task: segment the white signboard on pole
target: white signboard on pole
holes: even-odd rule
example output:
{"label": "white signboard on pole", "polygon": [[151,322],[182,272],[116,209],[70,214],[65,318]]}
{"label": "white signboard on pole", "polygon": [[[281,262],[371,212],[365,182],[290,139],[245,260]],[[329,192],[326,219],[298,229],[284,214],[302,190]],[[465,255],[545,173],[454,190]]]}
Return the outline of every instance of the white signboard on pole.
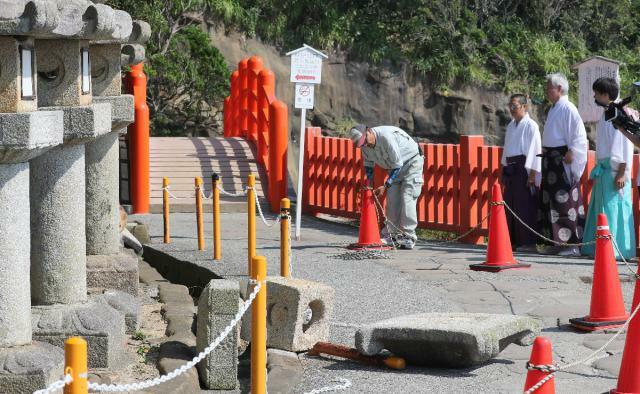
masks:
{"label": "white signboard on pole", "polygon": [[593,83],[600,77],[610,77],[619,82],[619,62],[615,60],[599,56],[594,56],[571,67],[578,70],[579,91],[578,104],[578,110],[583,121],[586,122],[597,122],[601,117],[604,109],[595,104],[592,87]]}
{"label": "white signboard on pole", "polygon": [[291,65],[290,82],[301,83],[308,83],[319,84],[321,81],[321,75],[323,54],[310,47],[305,46],[291,54]]}
{"label": "white signboard on pole", "polygon": [[299,144],[298,180],[297,185],[295,237],[298,241],[300,238],[301,214],[302,204],[303,178],[305,141],[306,109],[313,109],[314,101],[314,86],[311,84],[318,84],[321,82],[322,60],[329,58],[325,54],[303,43],[303,47],[289,52],[285,55],[291,56],[291,68],[290,81],[296,83],[295,108],[301,108],[301,120]]}
{"label": "white signboard on pole", "polygon": [[314,103],[314,84],[308,84],[296,83],[295,88],[295,108],[303,109],[313,109]]}

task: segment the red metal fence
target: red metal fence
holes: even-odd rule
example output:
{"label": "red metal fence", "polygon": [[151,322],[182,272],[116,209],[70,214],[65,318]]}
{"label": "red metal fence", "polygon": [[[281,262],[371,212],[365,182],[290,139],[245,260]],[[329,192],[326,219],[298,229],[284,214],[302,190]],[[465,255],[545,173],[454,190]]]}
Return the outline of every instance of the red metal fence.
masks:
{"label": "red metal fence", "polygon": [[[500,180],[502,147],[484,146],[483,136],[460,136],[460,144],[421,144],[425,154],[423,191],[418,201],[418,227],[461,234],[476,226],[489,212],[490,192],[492,185]],[[365,178],[360,150],[354,148],[349,139],[322,136],[319,128],[307,128],[306,133],[303,202],[304,213],[315,214],[321,213],[344,217],[359,218],[359,190],[364,184]],[[588,174],[595,164],[594,152],[590,151],[586,170],[581,180],[585,206],[591,189]],[[481,227],[463,240],[469,243],[481,243],[488,232],[488,222],[484,221]],[[638,194],[634,181],[633,198],[637,234],[638,230]],[[385,178],[385,172],[376,167],[375,184],[380,186]],[[638,169],[639,157],[635,154],[633,166],[635,180]]]}

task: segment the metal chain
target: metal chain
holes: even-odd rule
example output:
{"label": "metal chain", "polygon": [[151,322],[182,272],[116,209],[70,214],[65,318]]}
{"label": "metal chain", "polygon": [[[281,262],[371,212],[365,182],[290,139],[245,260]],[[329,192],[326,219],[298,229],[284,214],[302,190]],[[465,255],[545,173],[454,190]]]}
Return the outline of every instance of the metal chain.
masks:
{"label": "metal chain", "polygon": [[341,384],[333,386],[327,386],[317,389],[315,389],[309,392],[305,392],[305,394],[317,394],[327,392],[344,390],[350,387],[351,387],[351,381],[345,378],[336,378],[332,381],[337,381],[341,382]]}
{"label": "metal chain", "polygon": [[578,243],[571,243],[559,242],[552,239],[546,237],[538,232],[532,228],[519,217],[515,213],[511,207],[503,201],[502,201],[500,205],[504,205],[507,210],[526,228],[533,233],[542,239],[550,243],[563,247],[575,247],[584,246],[592,244],[595,244],[596,240],[586,242]]}
{"label": "metal chain", "polygon": [[112,384],[103,384],[89,383],[87,387],[91,390],[106,392],[120,392],[137,391],[164,383],[179,376],[187,371],[198,363],[214,350],[226,337],[238,323],[249,308],[263,285],[263,282],[254,282],[255,287],[247,300],[229,324],[218,336],[214,341],[188,363],[165,375],[141,382],[120,385]]}
{"label": "metal chain", "polygon": [[[257,193],[254,192],[254,197],[256,205],[258,209],[259,215],[261,219],[266,226],[270,228],[280,222],[280,215],[276,218],[275,222],[271,223],[268,222],[263,213]],[[247,187],[247,189],[254,189],[251,187]]]}
{"label": "metal chain", "polygon": [[585,364],[598,358],[604,358],[597,355],[603,351],[620,335],[626,331],[629,325],[632,320],[640,310],[640,302],[624,324],[606,343],[586,357],[568,364],[559,366],[557,365],[531,365],[527,362],[527,369],[537,369],[543,371],[543,372],[552,371],[549,375],[546,376],[528,390],[524,391],[524,394],[532,394],[543,385],[554,377],[557,372],[571,368],[578,365]]}
{"label": "metal chain", "polygon": [[73,380],[71,374],[66,374],[63,378],[63,379],[57,381],[49,385],[47,388],[35,391],[33,394],[48,394],[53,393],[58,390],[63,389],[66,385],[71,383]]}
{"label": "metal chain", "polygon": [[[378,198],[377,195],[373,194],[375,203],[377,207],[376,213],[379,209],[382,217],[383,217],[385,226],[391,225],[393,231],[403,236],[408,236],[408,234],[406,233],[391,221],[387,217],[385,213],[381,203]],[[484,223],[491,215],[490,212],[482,218],[476,225],[465,232],[452,239],[442,241],[437,242],[443,244],[453,243],[458,241],[463,238],[464,238],[481,227]],[[421,243],[426,246],[419,238],[416,242],[417,244]],[[392,242],[393,244],[393,236],[391,236]],[[395,243],[394,248],[395,250]]]}
{"label": "metal chain", "polygon": [[632,275],[634,276],[636,280],[640,280],[640,276],[637,270],[633,270],[631,266],[627,261],[623,255],[617,244],[615,240],[615,238],[610,235],[609,234],[609,238],[610,238],[613,245],[617,251],[623,262]]}
{"label": "metal chain", "polygon": [[192,197],[178,197],[173,194],[170,190],[170,186],[167,186],[162,188],[163,191],[166,190],[171,198],[179,200],[184,199],[188,199]]}
{"label": "metal chain", "polygon": [[246,187],[242,192],[238,193],[232,193],[225,190],[223,188],[221,185],[222,182],[218,182],[217,187],[218,190],[225,195],[232,197],[241,197],[246,196],[249,187]]}
{"label": "metal chain", "polygon": [[200,189],[200,193],[202,198],[208,200],[212,199],[213,195],[213,190],[209,196],[206,196],[203,189],[197,188]]}

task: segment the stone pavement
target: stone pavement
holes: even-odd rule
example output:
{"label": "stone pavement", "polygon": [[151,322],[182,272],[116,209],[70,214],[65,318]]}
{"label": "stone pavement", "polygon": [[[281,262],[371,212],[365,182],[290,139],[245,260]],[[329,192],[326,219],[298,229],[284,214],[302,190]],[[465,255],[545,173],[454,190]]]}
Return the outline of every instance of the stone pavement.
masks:
{"label": "stone pavement", "polygon": [[[610,333],[586,334],[573,331],[568,325],[568,319],[586,314],[589,308],[592,268],[592,260],[530,254],[516,254],[519,260],[533,264],[531,269],[493,273],[470,271],[467,264],[483,262],[486,248],[472,245],[420,242],[413,251],[390,251],[390,259],[346,260],[337,257],[345,251],[344,246],[356,240],[358,232],[355,227],[308,217],[302,219],[302,241],[293,241],[293,276],[328,284],[335,289],[336,304],[331,325],[331,341],[353,347],[356,329],[362,324],[404,315],[427,312],[471,312],[520,314],[540,317],[543,322],[543,334],[553,341],[555,362],[567,363],[586,356],[610,337]],[[304,368],[301,380],[293,391],[299,393],[337,383],[330,381],[338,376],[350,379],[353,385],[346,393],[395,393],[418,392],[456,393],[473,392],[511,393],[522,391],[526,373],[524,365],[530,354],[530,347],[510,345],[494,359],[479,367],[463,369],[439,369],[409,366],[404,372],[372,368],[338,359],[298,356]],[[205,215],[206,252],[197,251],[196,223],[194,214],[175,214],[171,216],[172,244],[162,245],[162,217],[158,215],[134,216],[133,219],[149,224],[153,247],[227,278],[243,278],[247,270],[246,239],[246,214],[230,213],[221,215],[223,241],[222,262],[214,262],[211,258],[211,215]],[[599,393],[614,388],[623,344],[621,340],[613,343],[608,350],[615,355],[556,375],[557,392]],[[257,251],[268,258],[268,275],[277,275],[279,271],[279,228],[267,228],[258,218]],[[628,309],[634,291],[625,266],[619,265],[624,296]]]}

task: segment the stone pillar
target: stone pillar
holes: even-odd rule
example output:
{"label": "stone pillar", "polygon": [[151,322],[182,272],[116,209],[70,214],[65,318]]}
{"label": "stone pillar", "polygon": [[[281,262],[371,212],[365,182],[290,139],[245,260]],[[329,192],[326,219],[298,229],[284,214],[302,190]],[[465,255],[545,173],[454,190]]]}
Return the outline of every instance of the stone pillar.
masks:
{"label": "stone pillar", "polygon": [[[32,298],[35,305],[69,304],[85,302],[87,298],[86,280],[85,195],[85,143],[110,130],[110,104],[92,104],[90,82],[83,78],[91,70],[83,70],[83,61],[84,52],[89,50],[88,42],[79,40],[36,40],[36,50],[38,54],[39,88],[38,104],[42,107],[56,108],[64,112],[64,144],[48,152],[32,161],[31,192],[34,197],[31,202],[32,224]],[[84,60],[84,67],[89,67],[88,59]]]}
{"label": "stone pillar", "polygon": [[[121,95],[121,59],[129,59],[125,56],[120,56],[123,51],[120,42],[99,42],[91,45],[92,82],[93,86],[94,102],[109,103],[112,109],[111,132],[87,144],[86,149],[86,221],[87,281],[90,292],[100,292],[108,289],[121,291],[136,296],[138,285],[138,259],[133,253],[121,251],[119,228],[119,135],[126,132],[126,126],[134,120],[134,103],[132,95]],[[135,59],[135,50],[131,50]],[[134,26],[138,26],[138,22],[134,22]]]}
{"label": "stone pillar", "polygon": [[106,308],[104,302],[87,301],[85,190],[85,145],[110,132],[111,126],[111,105],[107,103],[92,103],[88,40],[70,39],[36,40],[39,91],[38,103],[41,108],[55,109],[63,112],[64,144],[51,150],[32,161],[31,183],[32,279],[31,284],[33,323],[33,336],[56,346],[62,346],[65,339],[70,336],[79,335],[87,338],[89,354],[89,368],[111,368],[121,363],[121,354],[124,342],[124,316],[114,309]]}
{"label": "stone pillar", "polygon": [[[58,111],[37,112],[34,41],[27,37],[0,36],[0,301],[0,392],[10,392],[17,387],[30,392],[52,382],[62,373],[63,359],[62,350],[43,343],[32,342],[30,283],[30,209],[29,204],[30,160],[49,148],[62,143],[62,113]],[[18,4],[8,3],[1,18],[21,11]]]}

